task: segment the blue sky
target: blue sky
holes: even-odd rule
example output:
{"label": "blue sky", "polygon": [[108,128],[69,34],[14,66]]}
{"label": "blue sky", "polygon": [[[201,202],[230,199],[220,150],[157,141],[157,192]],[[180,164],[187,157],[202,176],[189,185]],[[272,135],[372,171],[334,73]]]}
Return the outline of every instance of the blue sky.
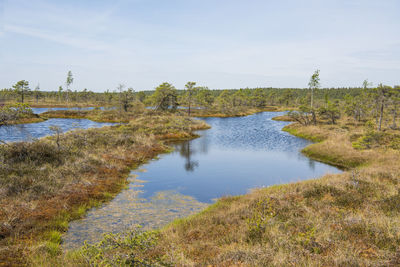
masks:
{"label": "blue sky", "polygon": [[178,88],[182,88],[187,81],[195,81],[210,88],[272,87],[306,87],[313,70],[320,69],[322,87],[360,86],[365,78],[376,84],[381,82],[389,85],[400,84],[400,0],[274,0],[115,0],[72,0],[68,1],[32,0],[0,0],[0,88],[7,88],[21,79],[29,80],[32,89],[39,83],[42,90],[56,90],[60,84],[64,86],[68,69],[74,74],[73,90],[87,88],[94,91],[114,90],[120,82],[137,90],[150,90],[165,81],[172,83]]}

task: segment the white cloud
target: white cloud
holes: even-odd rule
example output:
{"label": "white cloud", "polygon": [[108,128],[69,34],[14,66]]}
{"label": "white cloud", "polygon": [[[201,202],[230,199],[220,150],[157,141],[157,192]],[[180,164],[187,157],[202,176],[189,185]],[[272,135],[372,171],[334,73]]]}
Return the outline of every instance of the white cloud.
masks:
{"label": "white cloud", "polygon": [[61,44],[89,50],[104,51],[110,49],[109,46],[101,42],[89,39],[83,38],[78,38],[64,34],[60,33],[51,32],[47,32],[37,29],[22,26],[12,25],[7,25],[7,23],[4,27],[5,32],[21,34],[49,41],[55,42]]}
{"label": "white cloud", "polygon": [[[324,86],[357,85],[361,76],[395,83],[400,66],[400,52],[397,46],[400,42],[398,15],[394,11],[397,2],[387,2],[381,5],[373,1],[352,2],[344,1],[325,4],[309,1],[300,4],[296,1],[269,2],[258,0],[252,0],[252,5],[239,1],[222,1],[174,1],[146,0],[112,2],[108,1],[64,1],[60,2],[44,0],[31,1],[25,0],[13,0],[6,3],[4,21],[4,32],[1,36],[3,55],[0,62],[3,66],[0,88],[8,86],[15,79],[33,79],[50,88],[58,86],[57,80],[63,79],[67,70],[72,69],[77,77],[75,85],[80,88],[106,89],[122,81],[138,88],[152,88],[159,82],[167,80],[181,88],[187,80],[198,80],[214,88],[266,86],[305,86],[310,75],[316,68],[320,68]],[[367,19],[373,16],[374,20]]]}

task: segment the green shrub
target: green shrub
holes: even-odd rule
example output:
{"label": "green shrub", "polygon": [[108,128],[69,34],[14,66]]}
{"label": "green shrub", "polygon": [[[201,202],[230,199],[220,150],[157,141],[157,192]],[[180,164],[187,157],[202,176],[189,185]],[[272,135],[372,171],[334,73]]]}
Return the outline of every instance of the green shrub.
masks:
{"label": "green shrub", "polygon": [[276,214],[275,210],[272,204],[272,200],[268,198],[264,199],[261,199],[254,203],[252,210],[252,215],[247,221],[248,230],[247,231],[247,238],[249,242],[261,242],[267,226],[270,219],[274,217]]}
{"label": "green shrub", "polygon": [[91,266],[115,266],[115,264],[118,266],[153,266],[152,263],[161,260],[156,258],[150,260],[141,254],[157,245],[156,244],[158,239],[158,231],[147,231],[145,232],[141,231],[140,226],[138,226],[129,232],[122,234],[115,234],[109,233],[104,235],[102,241],[92,245],[85,242],[85,244],[79,251],[80,256]]}
{"label": "green shrub", "polygon": [[47,235],[48,240],[53,243],[60,244],[62,241],[62,234],[60,232],[53,230],[54,231],[50,231]]}
{"label": "green shrub", "polygon": [[60,246],[59,243],[53,243],[55,242],[46,241],[44,245],[45,252],[49,254],[49,256],[54,257],[61,254],[61,250],[62,251]]}

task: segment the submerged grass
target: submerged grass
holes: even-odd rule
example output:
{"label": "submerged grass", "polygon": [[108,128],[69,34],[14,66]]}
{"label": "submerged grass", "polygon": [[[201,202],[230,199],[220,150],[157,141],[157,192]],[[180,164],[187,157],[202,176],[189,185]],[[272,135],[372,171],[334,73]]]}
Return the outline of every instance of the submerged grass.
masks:
{"label": "submerged grass", "polygon": [[194,137],[193,130],[209,128],[207,124],[182,116],[152,114],[139,117],[123,125],[85,130],[78,130],[61,135],[58,141],[55,137],[48,137],[30,143],[26,142],[12,143],[0,146],[0,196],[0,259],[1,265],[17,265],[32,264],[29,260],[33,254],[40,254],[40,264],[46,262],[46,258],[52,258],[61,253],[59,236],[67,229],[69,221],[82,217],[89,208],[99,204],[117,194],[126,184],[130,168],[138,166],[160,153],[168,151],[168,147],[160,139],[174,139]]}
{"label": "submerged grass", "polygon": [[[305,153],[323,161],[347,168],[347,171],[334,175],[328,174],[319,179],[258,189],[246,195],[222,198],[203,211],[193,216],[175,221],[159,231],[148,233],[152,242],[145,242],[146,247],[130,247],[125,245],[130,239],[141,240],[143,235],[137,232],[127,239],[109,236],[103,242],[93,246],[101,253],[101,259],[96,258],[91,252],[94,247],[85,247],[75,253],[73,257],[66,255],[58,257],[58,261],[52,262],[57,265],[88,266],[88,261],[95,265],[106,261],[111,264],[130,266],[134,261],[153,266],[400,266],[400,160],[400,150],[383,147],[362,150],[352,147],[352,138],[363,134],[363,129],[343,123],[337,125],[302,126],[295,124],[285,128],[299,136],[321,141],[306,148]],[[115,247],[104,247],[100,244],[109,244],[111,238]]]}

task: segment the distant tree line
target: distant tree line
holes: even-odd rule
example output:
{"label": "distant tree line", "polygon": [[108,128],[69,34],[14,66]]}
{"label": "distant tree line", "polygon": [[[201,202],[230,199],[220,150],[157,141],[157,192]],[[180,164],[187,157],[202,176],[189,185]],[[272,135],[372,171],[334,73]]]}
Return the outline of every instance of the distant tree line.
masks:
{"label": "distant tree line", "polygon": [[334,124],[341,116],[346,115],[359,122],[373,119],[379,130],[390,122],[390,127],[394,129],[398,127],[398,119],[400,111],[400,87],[380,84],[374,87],[366,79],[359,87],[351,88],[321,88],[320,84],[319,69],[312,74],[307,88],[252,88],[213,90],[204,86],[200,86],[191,81],[186,84],[184,89],[177,89],[171,84],[166,82],[161,84],[153,90],[135,92],[133,88],[125,89],[125,85],[120,85],[114,90],[107,90],[101,93],[84,89],[80,91],[71,89],[74,79],[71,71],[68,72],[64,90],[61,85],[57,91],[41,91],[39,84],[31,91],[28,81],[22,80],[15,83],[11,88],[0,90],[0,103],[14,102],[74,104],[80,104],[119,107],[122,113],[139,105],[148,106],[158,110],[175,110],[180,106],[186,107],[189,115],[195,109],[203,109],[216,110],[227,113],[250,108],[263,108],[269,106],[279,106],[295,108],[290,114],[293,119],[303,124],[316,124],[318,120],[327,120]]}
{"label": "distant tree line", "polygon": [[[398,129],[398,123],[400,108],[400,86],[393,87],[381,84],[375,87],[365,79],[361,88],[338,89],[319,89],[319,71],[316,71],[310,78],[308,93],[299,99],[298,110],[289,112],[289,116],[298,122],[304,125],[317,124],[317,117],[323,120],[327,120],[334,124],[341,116],[346,115],[352,118],[357,122],[363,122],[374,121],[378,131],[382,130],[384,123],[387,128]],[[333,94],[334,90],[339,90]]]}

